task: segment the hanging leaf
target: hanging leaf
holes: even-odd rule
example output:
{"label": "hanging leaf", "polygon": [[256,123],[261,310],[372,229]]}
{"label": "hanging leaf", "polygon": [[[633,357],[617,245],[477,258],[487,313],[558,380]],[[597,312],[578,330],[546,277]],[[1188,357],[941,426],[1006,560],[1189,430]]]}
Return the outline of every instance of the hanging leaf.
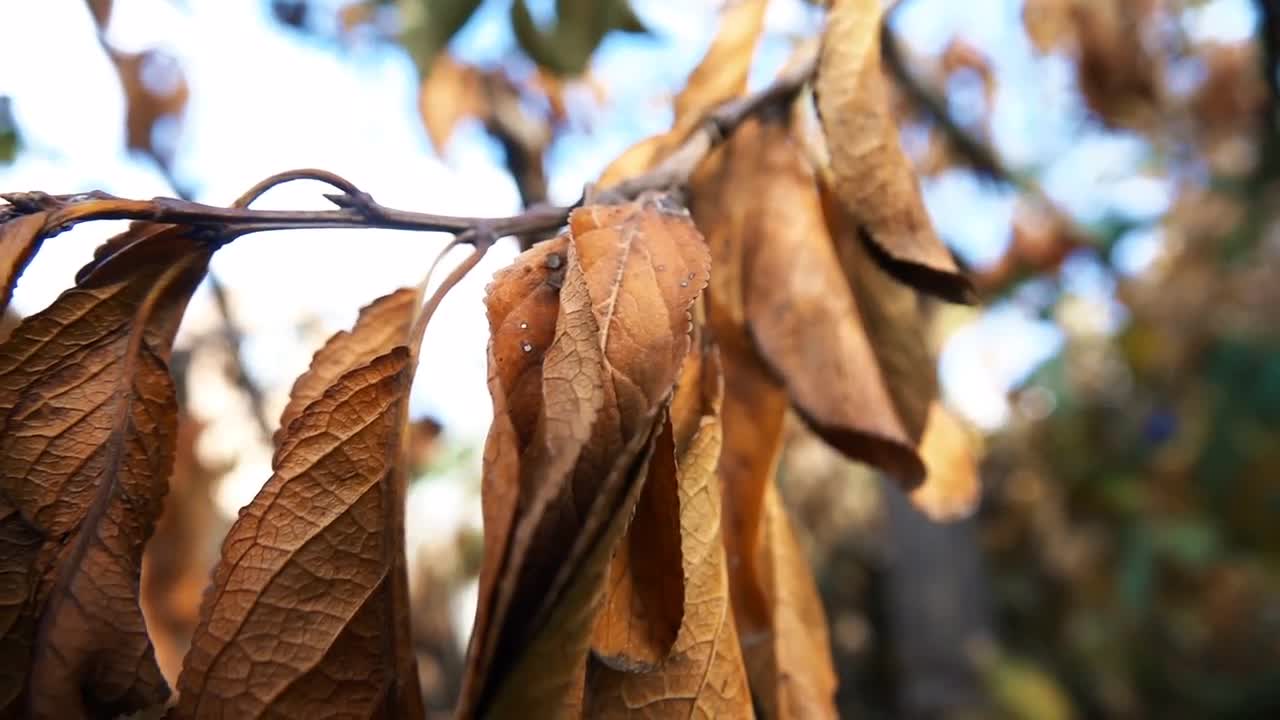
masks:
{"label": "hanging leaf", "polygon": [[777,385],[744,344],[725,345],[724,444],[719,468],[724,494],[724,534],[735,620],[752,692],[764,717],[794,720],[837,717],[834,702],[836,679],[830,652],[826,622],[808,564],[794,547],[789,522],[778,501],[774,485],[788,403],[785,391]]}
{"label": "hanging leaf", "polygon": [[[837,275],[825,285],[810,275],[798,288],[787,278],[802,278],[803,272],[790,270],[793,263],[809,269],[814,261],[792,257],[786,253],[833,254],[811,179],[807,198],[791,173],[804,166],[777,157],[796,152],[783,130],[753,122],[740,128],[732,140],[709,157],[691,181],[691,206],[696,221],[706,232],[715,270],[706,298],[708,324],[722,352],[725,390],[722,418],[724,437],[719,472],[723,488],[723,532],[734,615],[753,695],[766,718],[835,717],[835,681],[824,618],[812,613],[813,583],[805,563],[773,558],[777,521],[765,505],[773,486],[790,399],[789,388],[763,361],[759,340],[760,332],[781,332],[803,338],[805,331],[767,320],[762,331],[750,306],[796,293],[798,303],[819,304],[810,288],[816,286],[841,299],[850,293],[832,257],[827,263]],[[848,362],[847,349],[829,343],[831,327],[821,324],[810,332],[822,331],[823,341],[803,343],[804,352],[829,358],[818,362]],[[807,322],[857,325],[851,301],[844,299],[843,315],[829,313]],[[811,622],[794,639],[782,635],[788,612],[799,612]],[[764,205],[783,212],[781,220],[765,222]],[[827,381],[827,377],[799,373],[797,384]],[[824,392],[840,395],[842,389],[825,382]],[[788,599],[782,600],[782,583],[788,584]],[[804,600],[798,610],[789,605]],[[776,287],[763,288],[771,279]]]}
{"label": "hanging leaf", "polygon": [[[592,664],[588,671],[586,717],[629,717],[640,711],[650,717],[753,717],[751,698],[732,613],[721,528],[720,485],[716,475],[721,444],[720,409],[723,387],[717,354],[691,353],[681,380],[681,390],[690,389],[691,403],[674,403],[671,423],[659,444],[644,491],[652,506],[677,510],[676,526],[669,529],[638,512],[627,535],[631,561],[618,562],[628,555],[615,556],[613,578],[630,578],[610,585],[609,601],[596,627]],[[640,617],[614,601],[632,588],[646,585],[643,574],[636,573],[643,548],[662,547],[666,535],[681,545],[675,559],[682,561],[673,578],[682,579],[682,616],[669,650],[652,666],[640,667],[630,661],[644,645],[617,642],[623,635],[637,640],[649,634],[652,617]]]}
{"label": "hanging leaf", "polygon": [[172,159],[173,147],[156,145],[156,128],[158,123],[167,119],[176,121],[183,116],[189,97],[189,88],[184,74],[176,58],[162,52],[153,50],[134,54],[109,50],[109,54],[115,65],[123,86],[127,105],[126,128],[126,144],[129,149],[140,151],[154,158],[162,166],[168,166]]}
{"label": "hanging leaf", "polygon": [[960,272],[947,248],[938,238],[922,201],[919,185],[900,142],[888,99],[888,93],[880,59],[880,37],[883,12],[881,0],[834,0],[824,32],[817,76],[814,83],[817,105],[830,157],[830,174],[840,205],[859,233],[841,242],[857,239],[868,242],[878,262],[896,277],[917,288],[954,302],[967,302],[973,293],[969,282]]}
{"label": "hanging leaf", "polygon": [[126,248],[95,267],[47,309],[26,319],[0,348],[0,620],[0,655],[8,659],[0,679],[0,713],[56,718],[111,716],[161,704],[169,693],[157,667],[137,600],[142,547],[152,533],[165,494],[174,451],[177,404],[166,364],[178,322],[217,245],[180,226],[137,223],[128,230]]}
{"label": "hanging leaf", "polygon": [[513,266],[496,277],[486,300],[491,328],[490,383],[496,418],[486,445],[484,496],[487,550],[459,717],[502,716],[517,711],[539,717],[579,714],[587,649],[611,555],[636,504],[672,389],[689,345],[689,308],[706,283],[709,267],[705,246],[687,216],[667,210],[664,201],[647,199],[615,207],[592,206],[573,211],[568,234],[524,253]]}
{"label": "hanging leaf", "polygon": [[799,546],[790,520],[774,484],[766,485],[761,522],[761,539],[757,545],[758,558],[756,562],[770,620],[769,627],[751,626],[743,628],[743,645],[752,683],[766,716],[783,720],[838,717],[834,705],[837,677],[831,662],[831,651],[825,611],[806,557]]}
{"label": "hanging leaf", "polygon": [[364,365],[398,345],[406,343],[420,298],[418,293],[403,289],[378,299],[361,310],[351,331],[338,331],[314,355],[308,370],[296,379],[290,393],[290,398],[281,416],[280,427],[274,437],[276,447],[281,447],[292,423],[311,404],[322,396],[326,390],[346,372]]}
{"label": "hanging leaf", "polygon": [[[916,327],[879,322],[879,303],[891,300],[900,287],[867,289],[890,293],[883,299],[874,292],[855,293],[841,268],[841,261],[826,222],[815,178],[785,124],[752,122],[741,127],[713,164],[707,166],[694,177],[692,206],[696,219],[707,231],[718,273],[710,292],[718,321],[717,338],[725,335],[724,325],[733,325],[732,333],[749,335],[750,350],[782,380],[796,410],[827,442],[850,457],[877,465],[912,487],[924,476],[924,467],[914,450],[925,419],[908,418],[915,405],[897,402],[894,387],[921,388],[902,392],[906,398],[937,393],[934,371]],[[891,352],[900,347],[919,347],[924,357],[923,365],[907,365],[878,350],[882,341]]]}
{"label": "hanging leaf", "polygon": [[423,717],[423,709],[409,625],[404,529],[405,474],[403,457],[408,397],[416,359],[416,343],[409,335],[421,299],[417,291],[400,290],[369,305],[350,333],[338,333],[316,355],[308,372],[296,384],[293,400],[306,406],[291,419],[288,409],[273,464],[274,473],[228,533],[179,682],[180,696],[175,718],[292,716]]}

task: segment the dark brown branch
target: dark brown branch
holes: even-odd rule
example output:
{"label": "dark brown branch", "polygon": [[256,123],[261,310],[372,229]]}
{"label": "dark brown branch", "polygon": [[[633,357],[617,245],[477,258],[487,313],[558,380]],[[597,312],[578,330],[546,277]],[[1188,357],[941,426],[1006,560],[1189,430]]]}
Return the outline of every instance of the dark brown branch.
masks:
{"label": "dark brown branch", "polygon": [[[245,204],[273,185],[297,179],[318,179],[336,186],[344,192],[325,196],[340,206],[334,210],[262,210],[245,207],[219,207],[173,198],[157,198],[145,201],[120,198],[98,191],[75,195],[56,196],[38,192],[0,194],[10,205],[0,207],[0,222],[31,212],[51,211],[47,234],[54,234],[81,222],[111,219],[140,220],[207,228],[233,238],[256,232],[293,229],[344,228],[390,229],[448,233],[459,236],[499,238],[512,235],[536,235],[553,232],[564,225],[573,207],[537,205],[515,216],[491,218],[448,216],[385,207],[347,181],[326,171],[298,170],[279,174],[258,184],[240,200]],[[723,104],[713,110],[684,141],[652,170],[596,194],[598,201],[615,202],[632,200],[649,191],[668,191],[683,187],[701,160],[752,115],[790,101],[815,72],[817,53],[794,65],[769,86],[756,93]]]}

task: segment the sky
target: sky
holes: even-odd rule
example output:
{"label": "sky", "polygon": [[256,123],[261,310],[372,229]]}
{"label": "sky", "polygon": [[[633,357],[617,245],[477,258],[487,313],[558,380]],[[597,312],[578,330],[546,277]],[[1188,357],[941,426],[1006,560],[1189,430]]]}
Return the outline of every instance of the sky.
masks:
{"label": "sky", "polygon": [[[266,0],[116,0],[109,39],[123,51],[161,48],[178,57],[191,88],[191,101],[176,140],[176,176],[204,202],[225,205],[256,180],[289,167],[322,167],[344,175],[386,205],[458,215],[503,215],[518,211],[518,195],[497,148],[474,123],[462,127],[442,154],[432,150],[418,117],[416,72],[400,48],[368,43],[342,49],[293,33],[272,20]],[[1018,0],[907,0],[896,27],[916,52],[936,54],[957,35],[988,52],[1001,80],[992,120],[993,142],[1011,166],[1039,169],[1047,194],[1085,223],[1111,212],[1138,219],[1156,217],[1166,209],[1172,191],[1142,171],[1149,151],[1138,137],[1078,130],[1085,122],[1075,104],[1068,64],[1060,57],[1036,57],[1022,32]],[[163,175],[146,160],[123,151],[124,101],[115,72],[99,46],[83,0],[0,0],[0,94],[8,95],[26,147],[15,163],[0,169],[0,190],[80,191],[97,188],[130,198],[172,194]],[[387,231],[327,230],[263,234],[240,239],[214,256],[213,270],[233,293],[235,317],[246,333],[245,361],[261,385],[286,391],[326,335],[350,324],[360,306],[400,286],[417,284],[448,237]],[[569,202],[610,160],[633,142],[667,128],[671,112],[663,105],[704,52],[714,30],[714,0],[636,0],[636,9],[655,31],[656,38],[608,37],[595,58],[592,72],[610,92],[607,106],[584,111],[576,129],[554,145],[547,159],[552,201]],[[939,367],[948,403],[981,428],[995,430],[1010,419],[1007,391],[1058,349],[1062,331],[1031,302],[1015,298],[978,311],[960,311]],[[510,243],[498,247],[449,297],[429,327],[412,400],[413,413],[437,416],[457,443],[479,445],[491,417],[484,376],[486,327],[480,298],[492,273],[515,256]],[[1007,244],[1014,194],[954,171],[924,182],[926,203],[940,232],[965,260],[979,266],[995,261]],[[79,227],[48,242],[17,288],[13,306],[25,314],[47,307],[117,223]],[[248,500],[269,474],[269,454],[246,422],[226,422],[213,433],[224,452],[241,460],[222,504],[231,509]],[[450,47],[463,60],[489,64],[509,58],[515,43],[506,19],[508,0],[488,0]],[[1068,264],[1061,280],[1102,333],[1122,325],[1124,313],[1111,297],[1114,282],[1096,261],[1080,257]],[[786,57],[789,35],[813,33],[819,15],[799,0],[775,0],[751,82],[763,85]],[[1251,33],[1256,22],[1250,0],[1208,0],[1184,29],[1194,39],[1232,39]],[[1120,268],[1137,273],[1159,253],[1158,232],[1129,237],[1117,250]],[[268,193],[261,207],[326,208],[317,185],[302,182]],[[207,291],[194,299],[179,342],[218,327]],[[198,412],[214,418],[244,404],[242,398],[225,388],[204,392]],[[948,89],[952,109],[963,118],[982,103],[980,87],[960,83]],[[319,331],[299,333],[299,318],[308,318]],[[550,0],[538,0],[535,13],[553,13]]]}

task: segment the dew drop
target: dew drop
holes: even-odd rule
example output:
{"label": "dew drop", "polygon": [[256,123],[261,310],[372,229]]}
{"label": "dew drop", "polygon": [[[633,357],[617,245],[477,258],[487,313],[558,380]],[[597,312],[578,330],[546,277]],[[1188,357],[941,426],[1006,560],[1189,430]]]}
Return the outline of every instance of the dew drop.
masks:
{"label": "dew drop", "polygon": [[518,327],[522,330],[527,330],[529,326],[527,322],[521,322]]}
{"label": "dew drop", "polygon": [[689,287],[689,282],[686,278],[686,280],[681,280],[680,285],[683,289]]}
{"label": "dew drop", "polygon": [[692,281],[696,276],[694,272],[690,272],[688,275],[688,280]]}
{"label": "dew drop", "polygon": [[563,258],[558,254],[552,254],[548,255],[545,261],[545,265],[548,269],[555,270],[560,268],[563,263]]}
{"label": "dew drop", "polygon": [[656,270],[659,272],[665,271],[666,267],[664,264],[661,264],[657,265]]}
{"label": "dew drop", "polygon": [[526,341],[521,344],[522,350],[527,353],[533,351],[533,345]]}

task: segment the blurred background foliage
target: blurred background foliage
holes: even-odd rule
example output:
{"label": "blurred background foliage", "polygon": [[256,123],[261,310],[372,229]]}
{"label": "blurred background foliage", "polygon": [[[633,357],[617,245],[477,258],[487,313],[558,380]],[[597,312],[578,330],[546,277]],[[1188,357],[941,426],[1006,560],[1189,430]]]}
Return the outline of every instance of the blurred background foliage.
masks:
{"label": "blurred background foliage", "polygon": [[[889,483],[838,459],[798,426],[779,475],[826,596],[846,717],[1213,718],[1280,717],[1280,336],[1274,318],[1280,295],[1280,104],[1280,2],[1261,0],[899,0],[892,12],[887,47],[905,144],[917,165],[936,224],[977,279],[986,307],[942,310],[934,323],[944,388],[953,406],[985,434],[981,499],[970,518],[940,525],[924,520]],[[526,204],[570,200],[614,154],[668,122],[668,100],[710,39],[719,0],[241,0],[220,6],[211,0],[50,2],[65,23],[90,21],[124,98],[122,146],[163,191],[202,197],[217,179],[185,150],[201,130],[242,109],[210,108],[184,72],[184,53],[158,43],[115,42],[121,24],[146,25],[150,13],[233,13],[337,62],[379,67],[370,54],[404,57],[407,106],[353,107],[347,113],[417,113],[424,139],[403,155],[445,157],[457,173],[476,163],[495,163],[512,181],[501,191]],[[190,413],[160,535],[148,551],[144,596],[162,664],[173,673],[195,618],[199,594],[234,505],[219,488],[249,476],[262,482],[262,451],[294,371],[337,321],[291,315],[296,357],[273,374],[251,350],[270,329],[254,323],[263,310],[237,298],[238,277],[226,271],[208,289],[205,318],[189,321],[179,371]],[[429,708],[447,709],[457,688],[478,559],[477,434],[451,433],[449,413],[414,425],[419,501],[411,501],[416,638]],[[27,178],[53,177],[93,187],[111,165],[58,154],[37,132],[40,85],[9,81],[31,71],[11,56],[0,64],[0,165],[6,191]],[[775,0],[758,76],[767,80],[795,40],[819,27],[822,3]],[[12,0],[1,34],[22,33],[37,11]],[[213,414],[250,428],[212,447]],[[468,401],[482,418],[488,406],[479,383]],[[43,163],[73,168],[70,175],[25,172]],[[225,36],[217,46],[234,54],[240,39]],[[283,106],[257,106],[256,114],[289,113]],[[325,128],[324,116],[296,120]],[[512,209],[490,197],[494,214]]]}

